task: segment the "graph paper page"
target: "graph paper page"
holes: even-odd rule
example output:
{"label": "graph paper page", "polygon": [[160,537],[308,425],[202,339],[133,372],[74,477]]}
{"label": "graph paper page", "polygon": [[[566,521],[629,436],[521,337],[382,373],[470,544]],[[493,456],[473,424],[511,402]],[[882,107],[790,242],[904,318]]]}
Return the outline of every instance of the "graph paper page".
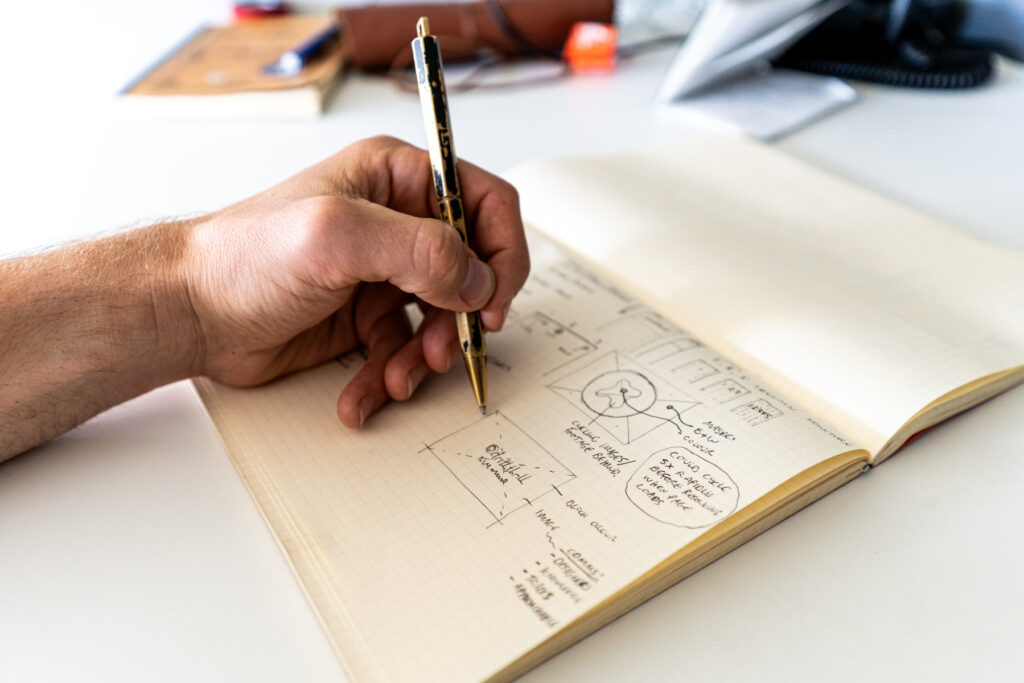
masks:
{"label": "graph paper page", "polygon": [[628,155],[530,162],[508,174],[521,192],[524,218],[639,296],[832,424],[874,454],[920,409],[964,384],[1024,364],[1024,254],[988,245],[928,217],[757,144],[696,135],[680,144]]}
{"label": "graph paper page", "polygon": [[351,675],[357,680],[477,680],[493,674],[725,518],[815,464],[854,446],[691,336],[567,260],[553,246],[533,242],[533,274],[514,306],[505,330],[488,336],[490,413],[480,416],[463,368],[428,380],[411,402],[389,405],[358,431],[342,427],[336,416],[337,397],[362,360],[351,356],[256,389],[235,390],[199,379],[198,389],[231,454],[293,566]]}

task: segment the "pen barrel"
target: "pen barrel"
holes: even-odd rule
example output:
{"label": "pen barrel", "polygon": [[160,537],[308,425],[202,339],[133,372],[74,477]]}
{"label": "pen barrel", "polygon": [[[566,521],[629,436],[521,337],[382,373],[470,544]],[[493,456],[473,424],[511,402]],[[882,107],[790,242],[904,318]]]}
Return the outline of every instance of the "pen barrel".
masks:
{"label": "pen barrel", "polygon": [[[429,35],[428,23],[423,18],[417,28],[418,36],[412,42],[412,47],[427,141],[427,145],[440,218],[456,230],[465,245],[469,242],[450,121],[440,51],[436,37]],[[456,312],[455,317],[461,350],[478,405],[482,408],[487,404],[486,353],[482,321],[478,312]]]}
{"label": "pen barrel", "polygon": [[446,197],[438,200],[439,215],[441,220],[447,223],[454,228],[458,232],[463,243],[468,245],[468,231],[465,219],[463,204],[460,197]]}
{"label": "pen barrel", "polygon": [[[486,361],[486,354],[482,352],[475,352],[471,353],[464,353],[463,357],[467,371],[478,407],[479,406],[483,407],[487,405],[487,384]],[[474,313],[469,314],[457,314],[457,321],[460,316],[478,316]]]}
{"label": "pen barrel", "polygon": [[[463,353],[467,356],[473,355],[486,356],[486,348],[484,340],[482,323],[477,312],[456,313],[456,322]],[[457,231],[463,243],[468,243],[468,235],[462,203],[460,197],[446,197],[438,201],[440,218]]]}
{"label": "pen barrel", "polygon": [[486,344],[484,338],[482,323],[478,312],[456,312],[456,324],[461,350],[465,356],[486,356]]}
{"label": "pen barrel", "polygon": [[439,202],[448,197],[461,197],[461,189],[457,169],[457,158],[454,147],[440,50],[436,38],[430,34],[412,40],[412,48],[423,117],[427,140],[427,147],[431,163],[436,195]]}

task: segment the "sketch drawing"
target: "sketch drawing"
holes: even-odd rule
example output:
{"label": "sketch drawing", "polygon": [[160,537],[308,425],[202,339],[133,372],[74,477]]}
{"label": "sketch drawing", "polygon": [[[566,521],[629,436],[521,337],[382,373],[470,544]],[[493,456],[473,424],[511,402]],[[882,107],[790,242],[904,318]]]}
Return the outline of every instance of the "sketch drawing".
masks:
{"label": "sketch drawing", "polygon": [[756,426],[776,417],[783,415],[783,411],[765,399],[757,399],[733,409],[732,412],[736,414],[752,426]]}
{"label": "sketch drawing", "polygon": [[455,432],[427,445],[424,450],[432,454],[490,514],[496,522],[574,478],[575,474],[506,416],[496,411]]}
{"label": "sketch drawing", "polygon": [[678,375],[690,383],[695,383],[708,377],[718,373],[719,371],[709,363],[701,359],[697,359],[674,368],[672,372]]}
{"label": "sketch drawing", "polygon": [[585,413],[592,423],[596,423],[623,444],[628,444],[660,427],[671,428],[682,434],[682,428],[689,425],[683,421],[682,413],[700,403],[675,389],[640,365],[618,353],[613,352],[551,383],[548,388]]}
{"label": "sketch drawing", "polygon": [[555,366],[544,374],[552,373],[597,349],[597,345],[573,330],[571,326],[563,323],[541,312],[535,312],[528,315],[517,317],[514,324],[518,329],[527,334],[537,336],[542,336],[547,342],[548,347],[554,352]]}
{"label": "sketch drawing", "polygon": [[[598,342],[605,339],[617,339],[626,338],[630,339],[630,352],[642,351],[652,345],[669,347],[669,352],[683,350],[689,346],[695,346],[696,342],[687,338],[672,339],[666,340],[666,335],[676,332],[671,324],[658,314],[648,310],[641,305],[632,303],[617,311],[617,317],[596,327],[595,332],[599,335]],[[648,360],[633,352],[633,355],[650,367]],[[677,349],[673,344],[674,340],[681,343]]]}
{"label": "sketch drawing", "polygon": [[679,337],[665,341],[660,341],[640,351],[636,354],[637,359],[652,367],[661,362],[672,359],[684,352],[699,346],[697,341],[689,337]]}
{"label": "sketch drawing", "polygon": [[705,387],[701,390],[710,399],[723,404],[751,393],[743,385],[732,379],[726,379]]}

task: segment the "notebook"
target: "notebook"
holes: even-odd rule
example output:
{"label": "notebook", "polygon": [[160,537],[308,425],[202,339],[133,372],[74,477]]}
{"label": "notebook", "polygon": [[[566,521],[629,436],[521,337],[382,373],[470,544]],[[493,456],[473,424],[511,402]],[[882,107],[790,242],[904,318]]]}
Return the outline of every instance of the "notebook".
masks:
{"label": "notebook", "polygon": [[321,57],[313,61],[294,76],[284,77],[269,73],[265,67],[278,61],[282,54],[300,45],[330,26],[334,17],[296,15],[244,20],[225,26],[206,26],[199,29],[120,92],[115,112],[121,117],[145,120],[225,120],[270,121],[311,118],[321,113],[326,100],[336,83],[344,65],[345,53],[343,42],[338,42]]}
{"label": "notebook", "polygon": [[351,677],[356,681],[505,680],[515,677],[886,458],[916,433],[1021,381],[1024,376],[1024,255],[982,243],[939,222],[754,143],[697,136],[674,145],[626,155],[538,161],[512,170],[530,232],[532,275],[515,302],[504,330],[489,336],[489,413],[478,414],[464,372],[456,371],[426,381],[413,401],[390,405],[357,431],[344,428],[336,418],[336,397],[362,361],[356,353],[255,389],[232,389],[202,378],[194,382],[207,411]]}

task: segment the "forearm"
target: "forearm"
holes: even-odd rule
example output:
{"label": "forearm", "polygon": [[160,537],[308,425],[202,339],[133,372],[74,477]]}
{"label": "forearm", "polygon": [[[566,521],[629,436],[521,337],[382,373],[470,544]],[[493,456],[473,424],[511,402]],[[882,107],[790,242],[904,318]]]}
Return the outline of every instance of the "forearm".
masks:
{"label": "forearm", "polygon": [[169,223],[70,246],[49,253],[0,262],[0,462],[49,439],[113,405],[168,382],[194,374],[199,351],[183,275],[189,224]]}

